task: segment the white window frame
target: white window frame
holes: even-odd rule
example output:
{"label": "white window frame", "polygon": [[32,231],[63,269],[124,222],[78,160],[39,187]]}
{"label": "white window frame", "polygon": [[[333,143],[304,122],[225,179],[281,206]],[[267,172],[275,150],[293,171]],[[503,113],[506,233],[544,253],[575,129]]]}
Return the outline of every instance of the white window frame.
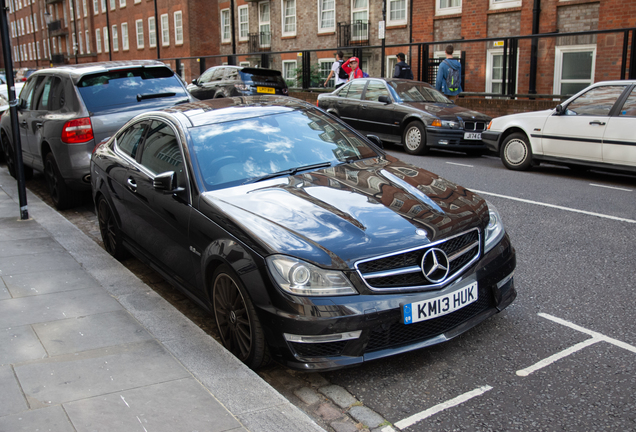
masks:
{"label": "white window frame", "polygon": [[298,67],[297,64],[297,60],[283,60],[282,63],[282,69],[283,77],[286,81],[288,80],[293,81],[294,84],[290,87],[296,87],[297,85],[296,77],[295,76],[292,78],[288,78],[286,72],[286,65],[292,65],[293,63],[293,67],[290,69],[295,69]]}
{"label": "white window frame", "polygon": [[226,9],[222,9],[220,12],[220,19],[221,41],[223,43],[227,43],[231,42],[230,17],[230,8]]}
{"label": "white window frame", "polygon": [[391,20],[391,9],[394,4],[400,0],[387,0],[387,9],[386,13],[387,21],[387,26],[391,26],[406,25],[408,22],[408,10],[409,0],[403,0],[405,5],[404,12],[404,18],[402,19]]}
{"label": "white window frame", "polygon": [[121,23],[121,29],[122,47],[122,51],[128,51],[129,49],[129,39],[128,24],[126,23]]}
{"label": "white window frame", "polygon": [[[281,0],[281,11],[282,37],[292,37],[296,36],[297,28],[297,5],[296,0]],[[294,14],[287,16],[286,13],[286,2],[294,2]],[[285,31],[285,27],[286,27],[285,23],[287,18],[293,18],[293,30]]]}
{"label": "white window frame", "polygon": [[107,9],[107,5],[106,0],[101,0],[101,11],[102,13],[106,13]]}
{"label": "white window frame", "polygon": [[156,47],[157,43],[156,24],[155,17],[153,16],[148,18],[149,40],[149,47]]}
{"label": "white window frame", "polygon": [[120,9],[126,7],[126,0],[119,0],[119,3]]}
{"label": "white window frame", "polygon": [[138,4],[141,3],[141,0],[134,0],[134,4]]}
{"label": "white window frame", "polygon": [[119,50],[119,44],[118,29],[117,25],[112,25],[111,29],[112,37],[112,48],[113,52],[118,52]]}
{"label": "white window frame", "polygon": [[110,0],[110,10],[112,11],[116,9],[117,1],[115,0]]}
{"label": "white window frame", "polygon": [[142,19],[135,20],[136,36],[137,49],[143,49],[145,48],[144,39],[144,24]]}
{"label": "white window frame", "polygon": [[108,53],[110,48],[110,44],[108,28],[107,27],[103,27],[103,34],[104,52],[107,53]]}
{"label": "white window frame", "polygon": [[521,7],[522,5],[522,0],[489,0],[490,5],[489,8],[491,10],[498,10],[517,7]]}
{"label": "white window frame", "polygon": [[[328,66],[327,71],[328,71],[326,76],[321,76],[321,83],[324,83],[324,81],[331,71],[334,62],[334,58],[320,58],[318,59],[319,69],[321,73],[322,71],[322,65],[324,64],[328,64]],[[328,86],[333,88],[335,85],[335,75],[334,73],[329,81]]]}
{"label": "white window frame", "polygon": [[363,8],[355,8],[355,0],[351,0],[351,25],[353,26],[357,20],[354,18],[354,14],[364,12],[366,12],[366,18],[367,28],[365,36],[361,34],[356,36],[353,27],[351,30],[351,39],[354,41],[363,41],[369,39],[370,26],[369,13],[369,2],[373,0],[367,0],[367,5]]}
{"label": "white window frame", "polygon": [[[318,33],[330,33],[335,32],[336,28],[336,23],[337,19],[336,12],[336,0],[332,0],[333,5],[333,9],[323,9],[323,2],[326,0],[317,0],[318,4],[318,12],[317,16],[318,20]],[[329,27],[323,25],[323,14],[327,12],[333,12],[333,26]]]}
{"label": "white window frame", "polygon": [[[390,56],[386,56],[386,68],[385,70],[386,78],[392,78],[395,69],[395,65],[399,62],[397,58],[397,55],[388,55]],[[405,57],[405,62],[409,63],[408,62]],[[406,58],[406,53],[405,56]]]}
{"label": "white window frame", "polygon": [[248,61],[242,61],[244,62],[239,62],[239,66],[242,67],[250,67],[250,62]]}
{"label": "white window frame", "polygon": [[163,14],[160,16],[161,20],[161,24],[162,42],[162,46],[169,46],[170,44],[169,29],[169,19],[168,14]]}
{"label": "white window frame", "polygon": [[175,41],[175,45],[183,45],[184,41],[183,34],[183,15],[182,11],[175,11],[173,16],[174,20],[174,29]]}
{"label": "white window frame", "polygon": [[83,12],[84,17],[87,17],[88,15],[88,13],[87,0],[82,0]]}
{"label": "white window frame", "polygon": [[[85,30],[85,37],[86,49],[87,53],[91,53],[90,35],[90,31],[89,30]],[[49,54],[50,52],[50,45],[48,46],[49,50]]]}
{"label": "white window frame", "polygon": [[[494,81],[492,75],[492,71],[494,64],[494,55],[500,56],[499,55],[503,56],[504,51],[503,48],[492,48],[487,51],[486,75],[485,76],[486,80],[485,91],[487,93],[493,93],[493,89],[492,86],[493,82],[499,83],[504,82],[501,80]],[[516,64],[517,62],[516,68],[517,76],[515,80],[515,94],[518,90],[519,64],[519,53],[517,53]],[[487,96],[487,98],[492,98],[491,96]]]}
{"label": "white window frame", "polygon": [[[271,46],[271,5],[269,1],[264,2],[260,2],[258,5],[259,30],[259,46],[265,48]],[[269,35],[269,43],[263,43],[263,40],[260,39],[260,34],[264,32],[262,27],[267,26]],[[262,9],[260,8],[263,6],[268,6],[268,21],[263,21],[261,13]]]}
{"label": "white window frame", "polygon": [[[443,59],[447,58],[446,57],[446,55],[445,51],[435,51],[434,54],[434,58]],[[459,60],[461,57],[461,51],[454,51],[451,58]]]}
{"label": "white window frame", "polygon": [[[591,44],[587,45],[579,45],[557,46],[555,48],[555,58],[554,77],[553,94],[561,94],[561,85],[563,82],[570,83],[578,83],[591,85],[594,81],[596,58],[596,54],[597,48],[596,44]],[[563,56],[564,53],[578,52],[588,52],[592,50],[592,56],[591,75],[589,79],[583,80],[561,80]]]}
{"label": "white window frame", "polygon": [[[238,17],[238,25],[239,29],[238,34],[239,32],[238,41],[245,41],[249,40],[249,10],[247,5],[243,5],[238,7],[237,13]],[[241,12],[244,11],[246,20],[242,22],[242,17]],[[243,29],[245,31],[243,34]]]}
{"label": "white window frame", "polygon": [[98,54],[102,52],[101,39],[101,31],[99,28],[95,30],[96,38],[96,42],[97,52]]}
{"label": "white window frame", "polygon": [[435,15],[438,16],[457,14],[460,14],[462,11],[462,0],[459,0],[459,6],[454,6],[442,7],[442,1],[450,2],[453,0],[435,0],[436,10]]}
{"label": "white window frame", "polygon": [[93,0],[93,5],[94,15],[98,15],[99,11],[99,0]]}

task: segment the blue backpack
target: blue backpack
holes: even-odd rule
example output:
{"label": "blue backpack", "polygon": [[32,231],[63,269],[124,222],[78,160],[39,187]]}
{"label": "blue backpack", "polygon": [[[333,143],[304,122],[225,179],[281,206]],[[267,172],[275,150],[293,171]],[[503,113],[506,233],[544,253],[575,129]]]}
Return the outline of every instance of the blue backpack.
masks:
{"label": "blue backpack", "polygon": [[363,78],[369,77],[369,74],[363,71]]}
{"label": "blue backpack", "polygon": [[454,92],[460,88],[461,84],[461,75],[460,70],[453,69],[449,61],[444,60],[449,67],[448,72],[446,79],[446,86],[449,91]]}

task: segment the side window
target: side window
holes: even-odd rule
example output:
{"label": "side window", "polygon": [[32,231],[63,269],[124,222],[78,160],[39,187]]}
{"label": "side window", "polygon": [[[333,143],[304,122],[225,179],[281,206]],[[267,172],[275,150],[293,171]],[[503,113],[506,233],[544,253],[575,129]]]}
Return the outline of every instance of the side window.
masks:
{"label": "side window", "polygon": [[64,90],[62,80],[58,77],[49,77],[41,87],[41,95],[35,97],[39,100],[36,109],[40,110],[57,111],[64,107],[65,102],[64,97]]}
{"label": "side window", "polygon": [[134,159],[136,158],[137,150],[147,128],[147,123],[142,122],[133,125],[120,134],[116,141],[117,147],[124,153]]}
{"label": "side window", "polygon": [[238,69],[232,68],[227,68],[226,75],[226,80],[234,81],[238,79]]}
{"label": "side window", "polygon": [[153,121],[143,147],[140,163],[155,175],[171,171],[175,172],[178,186],[185,186],[186,182],[182,155],[179,146],[176,136],[173,129],[165,123],[158,121]]}
{"label": "side window", "polygon": [[627,99],[624,104],[618,116],[627,117],[636,117],[636,86],[632,91]]}
{"label": "side window", "polygon": [[368,86],[365,92],[364,100],[371,101],[378,101],[379,96],[389,96],[389,93],[385,86],[383,82],[371,81]]}
{"label": "side window", "polygon": [[35,108],[34,100],[36,95],[36,90],[38,87],[46,77],[41,75],[41,76],[30,78],[20,93],[20,105],[25,109],[30,110]]}
{"label": "side window", "polygon": [[203,73],[198,79],[198,82],[201,84],[208,82],[210,80],[214,73],[214,69],[209,69]]}
{"label": "side window", "polygon": [[570,103],[567,107],[567,115],[574,115],[608,116],[610,111],[626,87],[619,85],[617,86],[603,86],[594,88],[580,96]]}
{"label": "side window", "polygon": [[219,81],[223,79],[224,72],[224,68],[220,67],[220,68],[215,69],[214,73],[211,78],[210,81]]}
{"label": "side window", "polygon": [[348,92],[346,97],[349,99],[353,99],[360,100],[362,95],[363,90],[367,82],[367,80],[358,79],[351,82]]}

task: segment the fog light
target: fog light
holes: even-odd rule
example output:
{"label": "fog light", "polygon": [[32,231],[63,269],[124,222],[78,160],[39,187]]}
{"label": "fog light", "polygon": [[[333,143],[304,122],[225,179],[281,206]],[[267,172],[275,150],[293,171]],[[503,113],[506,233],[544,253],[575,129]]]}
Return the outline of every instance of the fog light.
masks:
{"label": "fog light", "polygon": [[361,334],[361,331],[355,331],[349,332],[336,334],[324,335],[296,335],[284,333],[285,339],[290,342],[303,343],[318,343],[333,342],[350,340],[359,338]]}
{"label": "fog light", "polygon": [[497,288],[500,289],[509,282],[513,278],[514,272],[511,273],[503,279],[497,283]]}
{"label": "fog light", "polygon": [[443,145],[448,145],[449,141],[447,140],[440,140],[439,139],[438,144]]}

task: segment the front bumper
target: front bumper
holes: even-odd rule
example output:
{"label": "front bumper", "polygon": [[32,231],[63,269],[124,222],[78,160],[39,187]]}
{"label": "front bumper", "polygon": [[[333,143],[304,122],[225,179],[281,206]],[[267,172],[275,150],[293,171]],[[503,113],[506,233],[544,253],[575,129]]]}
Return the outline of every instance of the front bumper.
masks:
{"label": "front bumper", "polygon": [[[507,307],[516,297],[513,274],[516,264],[516,255],[507,235],[502,241],[474,265],[461,277],[442,289],[424,292],[387,294],[364,294],[353,296],[322,298],[305,298],[302,314],[293,315],[274,309],[259,311],[273,357],[288,367],[305,370],[324,370],[335,369],[422,348],[449,340],[468,330]],[[478,283],[478,300],[452,313],[429,320],[407,325],[403,324],[401,305],[429,299],[457,291],[474,282]]]}
{"label": "front bumper", "polygon": [[487,149],[496,153],[499,153],[499,143],[500,145],[501,132],[497,132],[488,130],[483,132],[482,133],[482,140],[487,148]]}
{"label": "front bumper", "polygon": [[485,150],[486,148],[483,142],[483,132],[477,131],[471,131],[473,132],[482,133],[482,140],[465,139],[464,134],[468,131],[437,128],[431,127],[427,127],[426,132],[427,146],[438,148],[447,148],[455,150]]}

